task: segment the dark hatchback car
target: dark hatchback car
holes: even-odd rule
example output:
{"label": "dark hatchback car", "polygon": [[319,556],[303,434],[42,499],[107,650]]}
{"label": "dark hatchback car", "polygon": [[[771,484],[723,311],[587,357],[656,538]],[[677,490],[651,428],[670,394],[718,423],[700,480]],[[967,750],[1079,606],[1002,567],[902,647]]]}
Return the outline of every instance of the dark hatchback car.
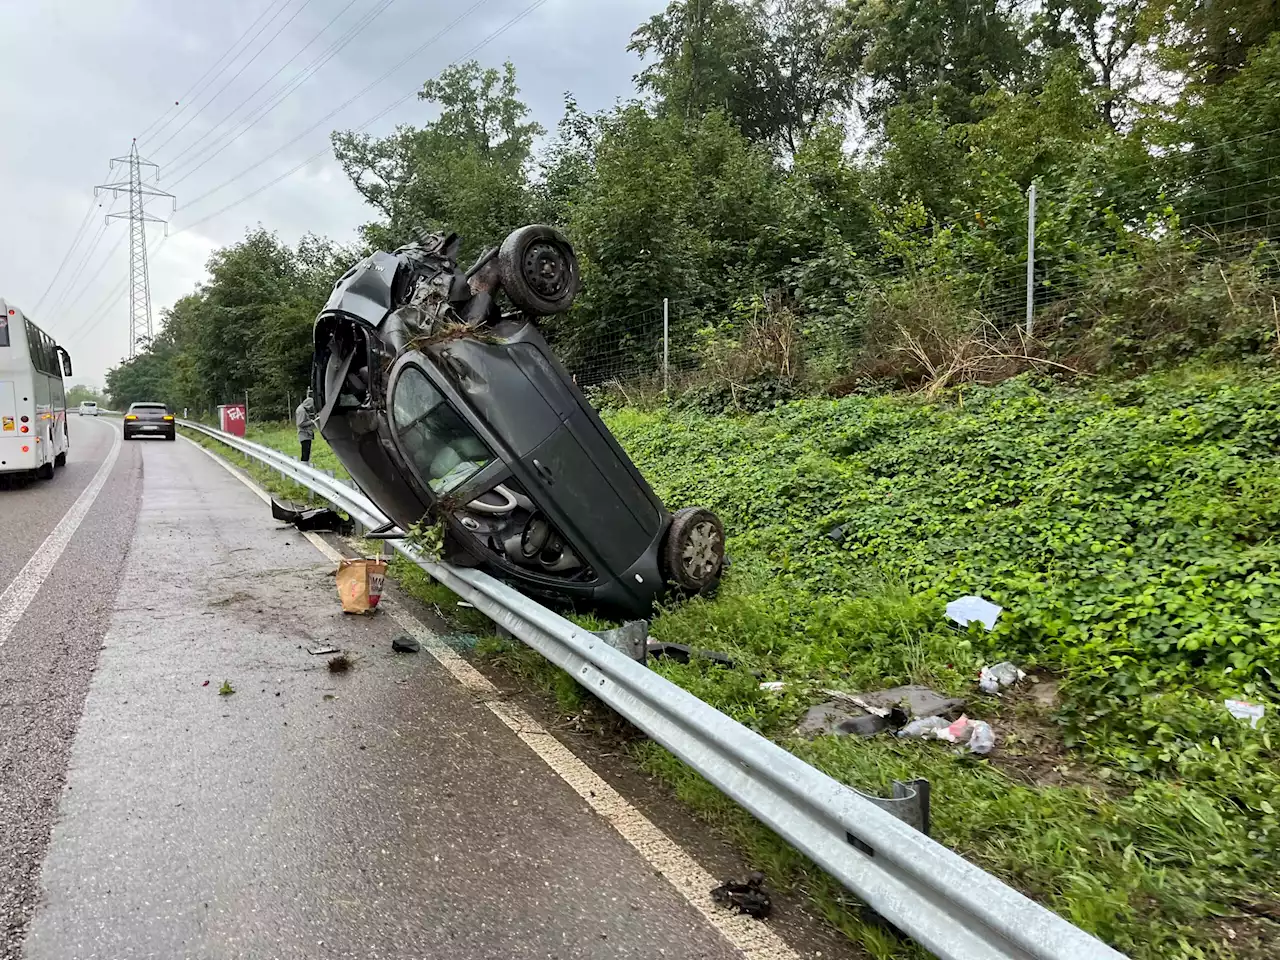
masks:
{"label": "dark hatchback car", "polygon": [[160,436],[172,442],[176,439],[175,417],[165,404],[144,402],[132,403],[124,416],[123,427],[124,440],[130,440],[142,436]]}
{"label": "dark hatchback car", "polygon": [[[375,253],[341,277],[315,325],[313,388],[322,434],[362,490],[404,530],[426,517],[444,525],[444,559],[456,564],[479,567],[535,596],[565,599],[625,616],[646,616],[669,585],[688,595],[715,587],[724,563],[724,530],[714,513],[696,506],[670,513],[645,481],[551,350],[532,319],[568,310],[579,287],[578,263],[567,240],[550,226],[521,227],[464,273],[457,267],[457,236],[434,235],[391,253]],[[515,310],[500,308],[501,293]]]}

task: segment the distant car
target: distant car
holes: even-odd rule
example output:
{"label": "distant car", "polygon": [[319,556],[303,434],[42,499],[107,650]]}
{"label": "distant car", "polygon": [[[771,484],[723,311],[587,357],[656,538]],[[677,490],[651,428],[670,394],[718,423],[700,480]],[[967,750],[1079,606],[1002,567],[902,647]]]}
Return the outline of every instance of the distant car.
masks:
{"label": "distant car", "polygon": [[[592,408],[531,319],[568,310],[579,288],[578,262],[566,238],[552,227],[534,225],[516,230],[465,273],[457,267],[458,237],[436,234],[391,253],[378,252],[351,268],[339,281],[316,322],[312,383],[321,433],[359,486],[388,517],[405,530],[426,517],[443,525],[443,557],[454,564],[479,567],[531,594],[585,604],[625,616],[647,617],[669,584],[687,595],[714,590],[724,566],[724,530],[715,514],[700,506],[669,512]],[[504,313],[499,306],[500,293],[517,309]]]}
{"label": "distant car", "polygon": [[174,415],[164,403],[132,403],[125,414],[123,427],[124,439],[130,440],[140,436],[161,436],[170,441],[176,440],[176,428]]}
{"label": "distant car", "polygon": [[85,401],[80,403],[78,410],[78,416],[98,416],[98,407],[96,402]]}

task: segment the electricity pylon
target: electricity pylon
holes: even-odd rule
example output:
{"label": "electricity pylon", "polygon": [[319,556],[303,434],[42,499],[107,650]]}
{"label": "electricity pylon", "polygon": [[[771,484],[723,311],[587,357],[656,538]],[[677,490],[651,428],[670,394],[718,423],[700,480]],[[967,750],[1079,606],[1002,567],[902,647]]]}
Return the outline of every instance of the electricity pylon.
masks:
{"label": "electricity pylon", "polygon": [[111,159],[111,173],[117,164],[128,164],[128,180],[95,186],[95,197],[101,191],[111,191],[116,198],[123,192],[129,193],[129,211],[123,212],[107,214],[107,219],[128,219],[130,232],[129,262],[130,310],[129,358],[135,357],[140,342],[150,340],[153,335],[146,239],[146,222],[167,223],[164,219],[150,214],[145,207],[147,197],[165,197],[173,200],[176,210],[176,197],[142,181],[142,167],[159,168],[139,156],[135,138],[129,156]]}

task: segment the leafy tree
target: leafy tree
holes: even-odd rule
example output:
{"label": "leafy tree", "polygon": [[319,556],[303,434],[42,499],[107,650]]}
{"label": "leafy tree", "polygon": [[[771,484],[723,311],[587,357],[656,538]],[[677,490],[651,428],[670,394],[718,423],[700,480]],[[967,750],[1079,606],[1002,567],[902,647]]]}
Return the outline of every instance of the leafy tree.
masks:
{"label": "leafy tree", "polygon": [[1114,130],[1118,130],[1134,113],[1136,95],[1147,74],[1148,61],[1145,42],[1150,32],[1147,4],[1141,0],[1047,0],[1036,18],[1034,31],[1049,50],[1069,50],[1093,76],[1099,116]]}
{"label": "leafy tree", "polygon": [[805,136],[835,113],[847,110],[856,78],[831,57],[840,5],[833,0],[673,0],[663,12],[654,16],[634,32],[629,50],[655,59],[636,77],[639,88],[653,97],[659,113],[694,120],[714,111],[724,112],[751,140],[764,142],[794,155]]}
{"label": "leafy tree", "polygon": [[870,120],[881,122],[892,107],[904,104],[929,104],[948,122],[966,122],[976,118],[972,100],[992,87],[1014,83],[1025,70],[1028,57],[1022,34],[1024,25],[1013,0],[848,0],[838,54],[851,69],[861,74],[868,89],[867,107]]}
{"label": "leafy tree", "polygon": [[529,110],[519,97],[513,65],[508,62],[501,71],[470,61],[447,69],[439,78],[425,82],[418,99],[439,106],[440,117],[420,128],[404,126],[388,137],[376,138],[364,133],[334,132],[332,140],[337,159],[359,193],[386,218],[383,222],[365,225],[365,237],[374,246],[393,247],[412,239],[420,230],[449,229],[464,239],[464,255],[472,255],[497,242],[515,225],[526,222],[534,206],[529,181],[533,140],[545,131],[540,125],[526,120]]}

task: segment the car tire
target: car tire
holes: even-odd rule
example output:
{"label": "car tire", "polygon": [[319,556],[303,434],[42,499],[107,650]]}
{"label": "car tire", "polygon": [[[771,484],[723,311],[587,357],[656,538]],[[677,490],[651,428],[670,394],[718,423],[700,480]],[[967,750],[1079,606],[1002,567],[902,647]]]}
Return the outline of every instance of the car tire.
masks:
{"label": "car tire", "polygon": [[62,452],[55,456],[54,464],[55,468],[65,467],[67,456],[66,452]]}
{"label": "car tire", "polygon": [[42,465],[36,469],[35,474],[38,479],[47,480],[54,478],[55,468],[53,462],[49,462]]}
{"label": "car tire", "polygon": [[571,307],[580,286],[580,274],[578,260],[568,239],[556,228],[544,225],[529,225],[513,231],[503,242],[498,252],[498,269],[502,287],[513,304],[522,311],[541,316],[563,313]]}
{"label": "car tire", "polygon": [[725,549],[723,525],[715,513],[705,508],[697,507],[686,507],[675,512],[665,538],[662,554],[664,573],[669,582],[684,592],[699,594],[713,589],[718,583],[723,569]]}
{"label": "car tire", "polygon": [[171,434],[164,438],[168,441],[172,442],[176,441],[176,434]]}

